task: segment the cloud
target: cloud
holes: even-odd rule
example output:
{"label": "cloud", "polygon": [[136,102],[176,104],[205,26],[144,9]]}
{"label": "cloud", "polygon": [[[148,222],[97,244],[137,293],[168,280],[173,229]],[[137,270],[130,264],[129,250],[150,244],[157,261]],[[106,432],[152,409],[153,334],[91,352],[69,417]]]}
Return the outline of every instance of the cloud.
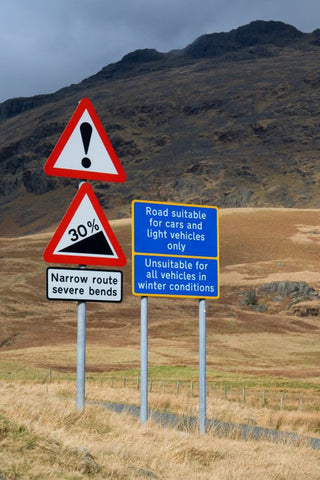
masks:
{"label": "cloud", "polygon": [[0,102],[11,96],[33,95],[39,93],[48,93],[81,80],[96,73],[104,66],[119,60],[126,54],[138,48],[154,48],[163,52],[184,47],[204,33],[228,31],[257,19],[268,20],[280,20],[293,25],[303,31],[311,31],[318,27],[316,23],[320,13],[320,5],[318,0],[267,0],[162,0],[161,2],[153,0],[119,0],[112,2],[101,0],[2,0],[1,5],[0,32],[0,57],[2,72],[0,79]]}

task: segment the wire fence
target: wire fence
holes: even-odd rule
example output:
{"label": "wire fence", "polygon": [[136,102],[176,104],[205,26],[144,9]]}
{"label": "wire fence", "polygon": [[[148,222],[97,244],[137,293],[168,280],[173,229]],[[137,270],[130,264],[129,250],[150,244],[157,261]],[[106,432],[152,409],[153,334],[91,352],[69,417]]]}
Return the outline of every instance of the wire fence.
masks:
{"label": "wire fence", "polygon": [[[276,410],[291,410],[293,411],[300,410],[320,411],[319,392],[309,390],[307,393],[297,389],[264,388],[257,387],[233,386],[225,383],[207,382],[207,397],[239,403],[258,408],[265,407]],[[199,381],[194,381],[163,379],[154,379],[150,378],[148,384],[148,389],[149,393],[180,395],[186,395],[192,397],[199,397]],[[113,388],[135,388],[139,391],[140,383],[140,378],[133,379],[129,378],[110,377],[104,380]]]}
{"label": "wire fence", "polygon": [[[274,410],[299,411],[309,411],[311,412],[320,411],[320,407],[319,398],[320,388],[308,389],[308,390],[288,388],[271,387],[235,386],[227,383],[207,381],[207,398],[223,400],[230,402],[234,402],[256,408],[261,408],[265,407]],[[8,382],[19,381],[28,381],[40,383],[63,382],[76,382],[76,375],[73,373],[64,373],[52,370],[43,370],[31,371],[25,368],[19,370],[0,374],[0,379]],[[175,395],[182,395],[197,398],[199,395],[199,382],[194,380],[166,379],[153,378],[151,377],[148,382],[148,393]],[[115,375],[97,374],[86,374],[86,382],[93,382],[99,385],[117,389],[122,388],[140,390],[140,377]]]}

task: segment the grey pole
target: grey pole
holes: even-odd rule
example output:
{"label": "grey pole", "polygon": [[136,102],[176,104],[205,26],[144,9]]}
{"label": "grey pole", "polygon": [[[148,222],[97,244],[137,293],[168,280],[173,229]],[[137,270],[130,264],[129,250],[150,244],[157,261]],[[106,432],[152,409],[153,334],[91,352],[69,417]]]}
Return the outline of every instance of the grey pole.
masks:
{"label": "grey pole", "polygon": [[86,352],[86,302],[80,302],[79,300],[78,304],[77,319],[78,323],[77,328],[77,387],[76,402],[76,406],[78,410],[83,410],[85,401],[85,374]]}
{"label": "grey pole", "polygon": [[[85,376],[86,354],[86,302],[80,302],[79,300],[77,311],[77,383],[76,402],[76,406],[78,410],[83,410],[85,402]],[[79,269],[84,269],[87,267],[84,265],[79,265]],[[84,181],[80,181],[78,187],[79,190]]]}
{"label": "grey pole", "polygon": [[140,414],[141,424],[145,423],[148,418],[148,297],[141,297],[141,378],[140,401]]}
{"label": "grey pole", "polygon": [[199,433],[203,436],[206,432],[206,303],[205,299],[200,299],[199,302]]}

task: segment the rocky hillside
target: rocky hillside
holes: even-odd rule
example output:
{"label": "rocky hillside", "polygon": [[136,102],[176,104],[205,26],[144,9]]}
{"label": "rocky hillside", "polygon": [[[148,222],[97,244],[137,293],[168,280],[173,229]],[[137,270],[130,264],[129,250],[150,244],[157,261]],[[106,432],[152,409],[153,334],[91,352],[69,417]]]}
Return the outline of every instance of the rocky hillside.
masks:
{"label": "rocky hillside", "polygon": [[127,174],[127,180],[124,184],[96,183],[94,189],[109,218],[129,216],[131,199],[142,199],[216,205],[220,207],[264,206],[303,207],[318,207],[320,200],[319,128],[320,108],[320,75],[317,61],[320,54],[320,30],[307,34],[281,22],[256,21],[230,32],[203,35],[182,50],[161,53],[149,48],[129,53],[120,61],[107,66],[93,76],[50,95],[10,99],[0,105],[0,168],[2,180],[0,187],[0,215],[1,235],[30,233],[50,228],[60,220],[75,193],[76,179],[48,177],[43,173],[43,166],[81,98],[89,97],[98,114]]}

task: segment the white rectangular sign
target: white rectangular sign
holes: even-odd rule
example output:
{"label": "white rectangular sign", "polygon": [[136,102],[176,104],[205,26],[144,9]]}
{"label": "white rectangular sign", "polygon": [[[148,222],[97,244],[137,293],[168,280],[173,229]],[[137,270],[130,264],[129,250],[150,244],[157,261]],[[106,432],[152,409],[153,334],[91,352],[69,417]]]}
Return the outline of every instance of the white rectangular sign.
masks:
{"label": "white rectangular sign", "polygon": [[47,298],[50,300],[67,300],[88,301],[111,302],[122,302],[122,271],[115,271],[63,268],[47,268]]}

